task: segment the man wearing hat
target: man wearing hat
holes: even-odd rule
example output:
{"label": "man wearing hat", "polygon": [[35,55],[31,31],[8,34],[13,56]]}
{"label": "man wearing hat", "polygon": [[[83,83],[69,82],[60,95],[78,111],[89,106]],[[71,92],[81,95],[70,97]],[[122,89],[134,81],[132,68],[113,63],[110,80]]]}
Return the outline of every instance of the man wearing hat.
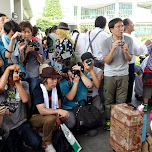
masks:
{"label": "man wearing hat", "polygon": [[102,78],[102,71],[101,69],[94,66],[94,59],[93,55],[89,52],[85,52],[87,53],[84,53],[81,57],[82,62],[84,66],[84,73],[86,73],[88,75],[92,82],[93,86],[92,88],[88,88],[88,95],[87,93],[88,100],[92,101],[92,104],[99,109],[100,112],[103,112],[103,107],[101,101],[101,99],[99,95],[98,89],[99,89]]}
{"label": "man wearing hat", "polygon": [[69,115],[68,111],[67,111],[60,109],[61,105],[61,94],[59,86],[57,84],[57,79],[59,76],[56,72],[53,67],[47,67],[42,69],[42,73],[40,75],[40,83],[35,88],[33,92],[33,97],[35,106],[34,110],[34,114],[30,120],[31,123],[34,127],[39,128],[43,127],[43,136],[42,140],[45,146],[44,147],[45,151],[48,152],[56,152],[53,146],[51,141],[52,135],[55,125],[55,123],[59,124],[59,115],[66,118],[70,116]]}

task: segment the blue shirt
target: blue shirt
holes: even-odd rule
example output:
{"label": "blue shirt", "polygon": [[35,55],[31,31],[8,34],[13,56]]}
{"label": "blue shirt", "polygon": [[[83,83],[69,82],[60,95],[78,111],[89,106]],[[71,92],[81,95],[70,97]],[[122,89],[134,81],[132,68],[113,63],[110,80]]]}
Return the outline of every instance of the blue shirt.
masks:
{"label": "blue shirt", "polygon": [[5,54],[6,48],[5,48],[1,38],[1,35],[0,38],[0,53],[4,62],[4,64],[7,64],[7,60],[9,60],[5,58]]}
{"label": "blue shirt", "polygon": [[[65,96],[66,94],[70,92],[71,89],[69,85],[67,80],[63,80],[62,82],[61,80],[60,87],[62,95],[64,98],[63,97],[63,102],[61,108],[65,110],[74,108],[76,105],[75,101],[73,99],[72,101],[67,99]],[[87,93],[88,89],[87,88],[84,84],[81,79],[79,81],[77,90],[75,98],[76,101],[79,102],[79,105],[82,105],[83,103],[82,99],[83,100],[87,100]],[[73,86],[73,82],[69,81],[71,82],[71,86]],[[84,75],[87,77],[89,76]]]}

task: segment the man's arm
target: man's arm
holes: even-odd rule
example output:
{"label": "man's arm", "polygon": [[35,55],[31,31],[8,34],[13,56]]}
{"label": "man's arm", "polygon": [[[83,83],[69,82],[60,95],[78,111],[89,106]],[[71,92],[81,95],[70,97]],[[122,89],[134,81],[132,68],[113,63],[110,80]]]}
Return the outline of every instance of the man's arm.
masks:
{"label": "man's arm", "polygon": [[113,57],[115,50],[119,45],[121,41],[119,40],[115,41],[112,45],[112,47],[108,55],[104,57],[104,61],[106,64],[110,64],[113,59]]}
{"label": "man's arm", "polygon": [[57,115],[61,115],[63,117],[67,117],[65,118],[69,117],[69,112],[65,110],[59,109],[57,109],[45,108],[44,102],[43,104],[37,104],[36,106],[38,110],[41,115],[53,115],[51,114]]}
{"label": "man's arm", "polygon": [[74,78],[73,83],[73,85],[69,93],[68,93],[64,96],[69,100],[73,100],[76,94],[78,86],[79,80],[80,79],[79,76],[76,75]]}

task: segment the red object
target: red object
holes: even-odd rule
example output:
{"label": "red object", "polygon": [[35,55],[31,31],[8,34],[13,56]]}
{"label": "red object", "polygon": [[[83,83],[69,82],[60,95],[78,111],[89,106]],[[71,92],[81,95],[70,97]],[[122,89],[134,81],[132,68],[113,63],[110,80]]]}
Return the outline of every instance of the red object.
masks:
{"label": "red object", "polygon": [[38,41],[35,39],[36,38],[32,36],[31,39],[35,41]]}
{"label": "red object", "polygon": [[150,114],[150,118],[152,121],[152,110]]}
{"label": "red object", "polygon": [[59,119],[63,120],[67,118],[66,117],[62,117]]}

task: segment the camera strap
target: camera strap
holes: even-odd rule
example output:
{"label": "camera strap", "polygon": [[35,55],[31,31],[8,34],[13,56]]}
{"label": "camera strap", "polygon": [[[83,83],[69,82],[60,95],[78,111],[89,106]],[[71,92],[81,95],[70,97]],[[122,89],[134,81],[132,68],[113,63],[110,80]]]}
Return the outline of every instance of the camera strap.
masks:
{"label": "camera strap", "polygon": [[75,53],[75,51],[76,47],[79,35],[81,34],[79,33],[78,33],[76,38],[75,41],[73,49]]}
{"label": "camera strap", "polygon": [[104,31],[102,30],[98,31],[98,32],[91,41],[90,36],[91,31],[89,31],[89,45],[87,49],[87,53],[90,46],[92,54],[93,52],[92,43],[97,36],[101,31]]}

